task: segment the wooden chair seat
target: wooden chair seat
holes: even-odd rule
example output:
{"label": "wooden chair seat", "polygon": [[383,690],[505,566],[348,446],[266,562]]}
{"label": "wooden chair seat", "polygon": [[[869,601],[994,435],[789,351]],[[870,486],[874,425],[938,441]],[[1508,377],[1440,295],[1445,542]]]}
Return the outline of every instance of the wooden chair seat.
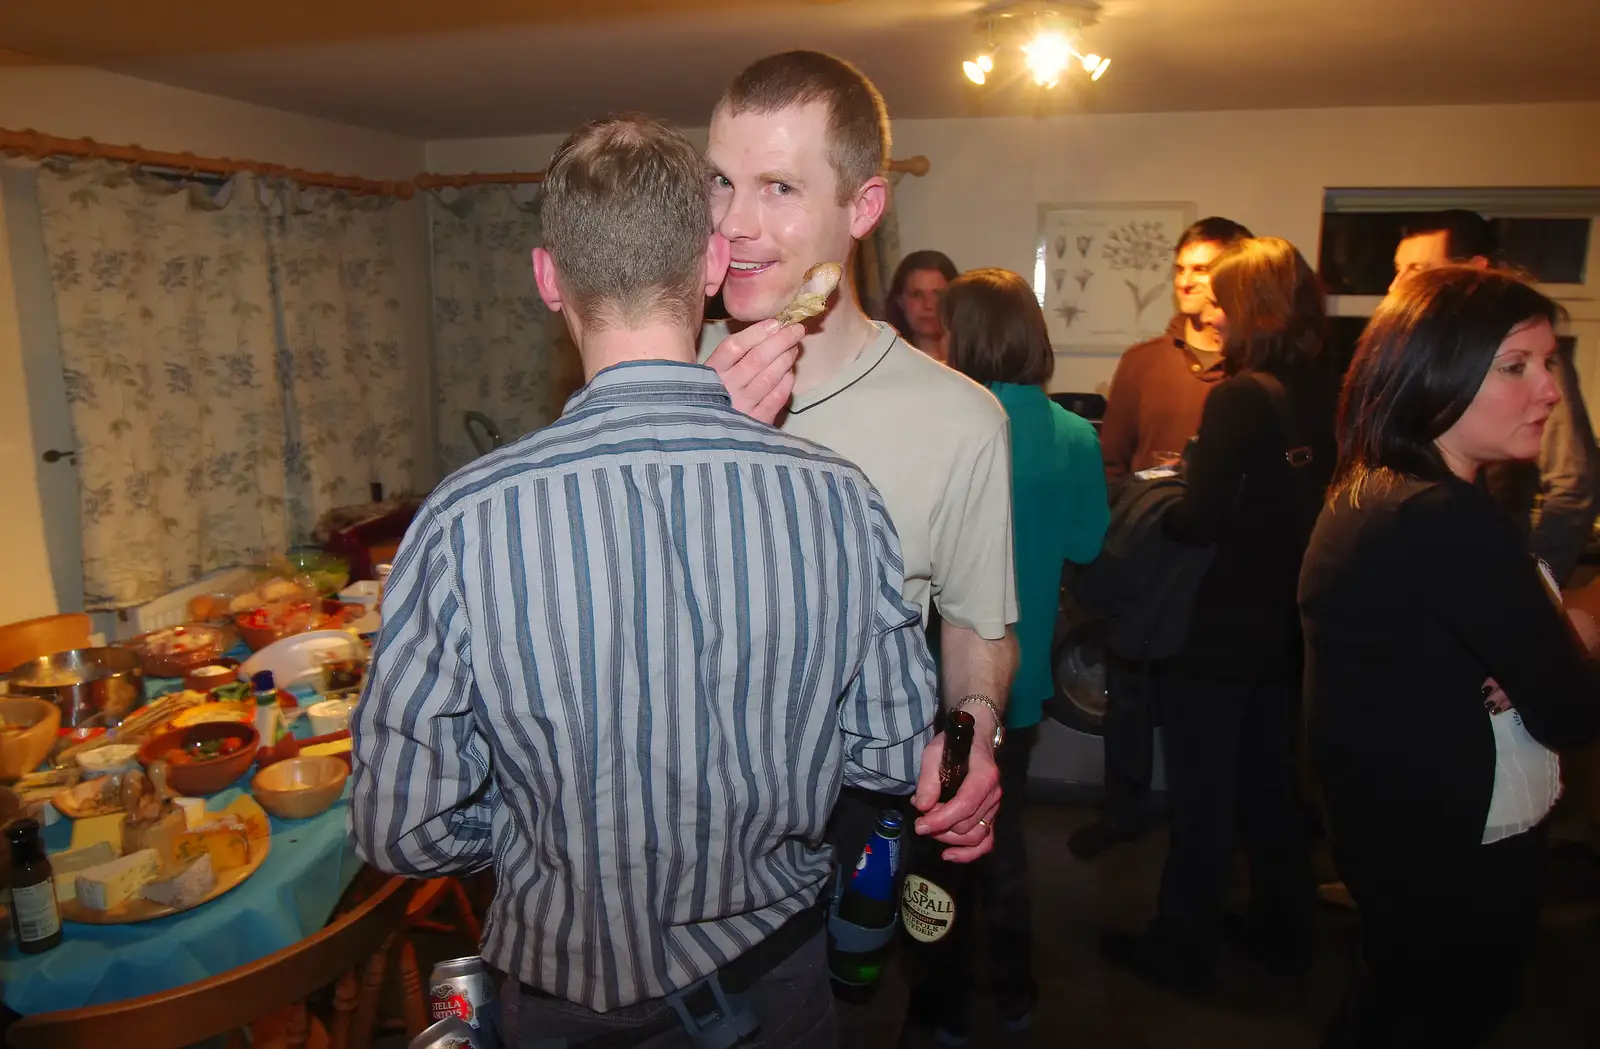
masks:
{"label": "wooden chair seat", "polygon": [[87,647],[91,632],[91,619],[85,613],[69,613],[42,617],[0,625],[0,673],[7,672],[26,662],[63,651]]}
{"label": "wooden chair seat", "polygon": [[29,1016],[10,1026],[6,1040],[15,1049],[178,1049],[237,1030],[288,1008],[287,1045],[304,1046],[310,1029],[304,999],[315,992],[337,983],[329,1049],[365,1049],[371,1039],[390,940],[402,928],[410,891],[416,883],[397,877],[318,933],[256,962],[174,990],[111,1004]]}

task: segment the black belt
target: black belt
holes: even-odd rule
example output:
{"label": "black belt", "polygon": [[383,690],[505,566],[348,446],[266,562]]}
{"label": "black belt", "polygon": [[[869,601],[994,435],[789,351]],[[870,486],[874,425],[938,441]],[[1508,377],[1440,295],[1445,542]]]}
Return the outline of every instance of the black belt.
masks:
{"label": "black belt", "polygon": [[[727,994],[742,994],[793,954],[823,929],[828,911],[828,895],[824,892],[815,904],[787,920],[776,932],[713,974]],[[659,1005],[661,1010],[634,1027],[568,1043],[570,1049],[626,1049],[681,1024],[679,1016],[666,997],[639,1002],[642,1006]],[[714,1007],[712,991],[702,986],[698,991],[684,994],[685,1002],[698,1013]],[[537,998],[556,998],[543,990],[522,984],[523,994]]]}

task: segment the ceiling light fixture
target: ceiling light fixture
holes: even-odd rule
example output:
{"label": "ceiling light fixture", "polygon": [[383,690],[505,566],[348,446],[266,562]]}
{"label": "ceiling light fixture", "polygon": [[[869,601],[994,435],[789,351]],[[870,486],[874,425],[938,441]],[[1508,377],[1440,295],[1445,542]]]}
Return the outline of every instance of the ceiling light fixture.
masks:
{"label": "ceiling light fixture", "polygon": [[1092,0],[999,0],[984,8],[985,20],[979,27],[989,42],[986,49],[962,64],[963,72],[970,81],[979,86],[987,84],[995,68],[995,57],[1001,49],[997,43],[1016,47],[1022,54],[1025,67],[1035,85],[1046,90],[1055,88],[1073,65],[1078,65],[1091,81],[1099,81],[1110,65],[1110,58],[1078,50],[1082,31],[1096,23],[1100,5]]}

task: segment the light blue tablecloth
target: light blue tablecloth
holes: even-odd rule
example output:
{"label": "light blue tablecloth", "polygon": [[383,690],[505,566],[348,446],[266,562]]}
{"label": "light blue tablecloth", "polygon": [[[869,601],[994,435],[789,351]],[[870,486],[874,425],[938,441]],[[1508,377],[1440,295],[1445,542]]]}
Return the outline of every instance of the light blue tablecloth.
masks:
{"label": "light blue tablecloth", "polygon": [[[187,912],[143,923],[101,926],[65,922],[63,943],[41,955],[22,955],[9,939],[0,963],[4,1005],[23,1015],[108,1003],[179,987],[254,961],[293,944],[325,926],[337,902],[361,867],[346,831],[348,788],[344,797],[326,812],[308,820],[286,821],[270,818],[272,834],[269,856],[254,874],[231,892]],[[61,851],[70,843],[71,821],[62,819],[43,833],[47,851]],[[208,799],[209,809],[222,809],[247,789],[254,767],[238,784]],[[152,682],[151,694],[166,690],[172,682]],[[296,735],[307,735],[307,718],[295,725]]]}

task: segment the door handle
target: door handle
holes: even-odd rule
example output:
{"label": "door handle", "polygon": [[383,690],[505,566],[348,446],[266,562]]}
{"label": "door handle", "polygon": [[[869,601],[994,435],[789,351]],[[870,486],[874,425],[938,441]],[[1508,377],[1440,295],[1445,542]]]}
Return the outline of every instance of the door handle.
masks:
{"label": "door handle", "polygon": [[45,463],[53,464],[63,459],[70,459],[73,465],[77,465],[76,450],[61,450],[51,449],[44,452],[41,457]]}

